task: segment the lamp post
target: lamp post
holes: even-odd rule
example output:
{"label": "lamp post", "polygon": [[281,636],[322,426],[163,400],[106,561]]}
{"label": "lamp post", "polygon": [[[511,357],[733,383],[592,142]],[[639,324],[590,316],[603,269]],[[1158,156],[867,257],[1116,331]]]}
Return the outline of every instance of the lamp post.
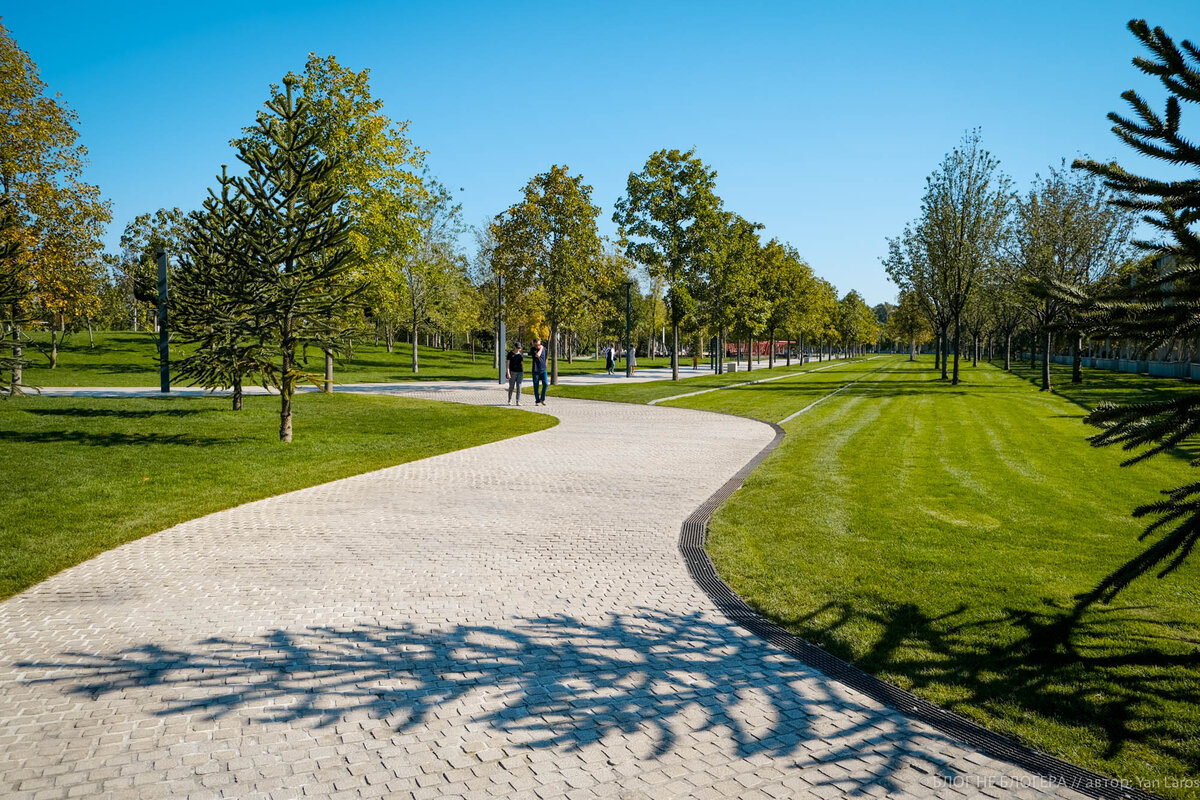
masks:
{"label": "lamp post", "polygon": [[502,273],[497,269],[497,331],[496,346],[498,369],[498,384],[503,385],[505,381],[505,372],[506,368],[504,347],[506,342],[506,333],[503,312],[503,282]]}
{"label": "lamp post", "polygon": [[632,377],[633,373],[630,359],[631,339],[631,292],[633,281],[625,281],[626,295],[626,335],[625,339],[626,353],[626,359],[625,371],[626,377]]}
{"label": "lamp post", "polygon": [[162,393],[170,393],[169,333],[168,328],[168,288],[167,255],[165,249],[158,249],[156,253],[158,285],[158,311],[159,333],[158,347],[160,359],[160,389]]}

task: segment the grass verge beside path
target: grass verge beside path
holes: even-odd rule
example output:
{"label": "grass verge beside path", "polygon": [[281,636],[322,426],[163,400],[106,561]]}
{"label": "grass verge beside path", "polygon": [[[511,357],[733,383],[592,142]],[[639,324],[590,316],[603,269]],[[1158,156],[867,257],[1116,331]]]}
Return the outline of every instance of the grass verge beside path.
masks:
{"label": "grass verge beside path", "polygon": [[[159,386],[159,374],[155,335],[147,332],[100,332],[95,335],[96,345],[90,348],[87,333],[73,333],[59,352],[59,366],[51,371],[47,358],[32,347],[26,347],[25,356],[28,360],[26,381],[35,386],[58,387],[85,386]],[[354,357],[335,362],[335,381],[339,383],[381,383],[444,380],[495,379],[498,371],[492,365],[492,351],[477,351],[474,361],[469,352],[426,347],[419,347],[419,373],[411,372],[411,344],[398,344],[390,354],[385,347],[357,342]],[[559,361],[559,375],[598,373],[604,370],[604,360],[577,358],[571,364],[564,358]],[[307,362],[301,368],[323,376],[324,363],[322,352],[310,348]],[[669,358],[639,359],[638,368],[670,366]],[[48,336],[35,333],[35,340],[48,352]],[[172,355],[179,358],[186,350],[173,344]]]}
{"label": "grass verge beside path", "polygon": [[[1146,545],[1137,540],[1146,522],[1130,518],[1133,507],[1157,498],[1159,490],[1195,480],[1191,447],[1124,469],[1120,450],[1091,448],[1082,418],[1095,403],[1165,398],[1198,387],[1174,381],[1088,370],[1083,385],[1071,386],[1069,368],[1054,366],[1055,393],[1040,393],[1040,373],[1019,365],[1011,375],[991,365],[965,366],[959,387],[938,380],[929,358],[911,364],[902,356],[846,363],[805,377],[723,390],[672,401],[666,404],[743,415],[776,422],[852,381],[859,381],[786,424],[782,444],[715,515],[707,548],[721,577],[763,615],[876,675],[1043,751],[1171,798],[1199,798],[1200,765],[1200,557],[1164,580],[1145,576],[1109,605],[1080,603],[1079,598]],[[604,387],[606,398],[645,402],[648,385]]]}
{"label": "grass verge beside path", "polygon": [[[1130,468],[1119,468],[1120,452],[1089,447],[1083,408],[991,366],[964,370],[964,383],[956,388],[937,380],[928,363],[909,364],[899,359],[790,423],[782,445],[713,518],[709,549],[720,576],[763,615],[884,679],[1071,762],[1138,783],[1167,797],[1200,797],[1200,788],[1185,781],[1200,774],[1200,566],[1195,559],[1168,579],[1143,578],[1110,605],[1081,605],[1077,598],[1145,546],[1136,540],[1143,526],[1129,512],[1165,488],[1195,479],[1184,457],[1165,457]],[[777,388],[748,388],[705,395],[712,410],[752,410],[773,417],[806,398],[788,396],[808,386],[784,382]],[[1139,393],[1176,390],[1146,379],[1121,382],[1122,390]],[[1111,395],[1094,384],[1086,390],[1089,403]],[[738,400],[738,392],[772,394],[772,399]]]}
{"label": "grass verge beside path", "polygon": [[278,443],[278,398],[248,396],[242,412],[228,411],[228,398],[83,399],[23,397],[0,402],[0,463],[5,464],[0,493],[0,598],[7,597],[112,547],[196,517],[250,501],[413,460],[539,430],[557,424],[552,417],[505,409],[378,396],[305,394],[296,396],[296,439],[290,446]]}
{"label": "grass verge beside path", "polygon": [[[814,361],[804,364],[794,363],[790,366],[784,366],[780,361],[774,369],[760,368],[717,375],[709,373],[694,377],[687,377],[694,374],[690,368],[680,370],[680,375],[688,379],[678,381],[664,380],[630,384],[624,384],[619,381],[609,384],[581,386],[561,386],[553,388],[553,395],[571,398],[643,404],[677,395],[724,387],[746,382],[776,378],[788,373],[801,373],[844,363],[838,360],[819,363]],[[674,405],[676,400],[666,404]],[[639,361],[639,369],[644,365]]]}

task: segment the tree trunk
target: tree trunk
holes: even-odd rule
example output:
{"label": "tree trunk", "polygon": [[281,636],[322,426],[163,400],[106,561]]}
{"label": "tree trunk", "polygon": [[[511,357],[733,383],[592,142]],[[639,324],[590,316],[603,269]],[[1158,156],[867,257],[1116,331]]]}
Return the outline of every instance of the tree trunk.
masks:
{"label": "tree trunk", "polygon": [[939,331],[935,331],[935,354],[935,371],[939,371],[941,369],[942,357],[942,339]]}
{"label": "tree trunk", "polygon": [[979,359],[980,345],[980,337],[977,335],[973,335],[973,355],[972,366],[977,368]]}
{"label": "tree trunk", "polygon": [[960,352],[961,346],[961,325],[960,320],[956,317],[954,323],[954,356],[952,385],[959,385]]}
{"label": "tree trunk", "polygon": [[558,370],[557,371],[558,353],[558,324],[552,321],[550,335],[551,349],[549,354],[550,358],[550,384],[557,386]]}
{"label": "tree trunk", "polygon": [[773,328],[769,331],[770,339],[768,358],[768,369],[774,369],[775,345],[775,329]]}
{"label": "tree trunk", "polygon": [[917,353],[917,342],[916,337],[917,336],[913,335],[910,340],[910,356],[909,361],[915,361]]}
{"label": "tree trunk", "polygon": [[240,411],[243,407],[243,390],[242,379],[239,374],[234,380],[232,402],[232,411]]}
{"label": "tree trunk", "polygon": [[295,342],[291,336],[289,319],[285,324],[285,330],[282,340],[282,373],[281,388],[280,441],[287,443],[292,442],[292,398],[294,390],[295,378],[294,374]]}
{"label": "tree trunk", "polygon": [[14,357],[12,372],[12,383],[10,389],[10,396],[15,396],[23,379],[23,365],[22,360],[23,350],[20,340],[21,330],[20,325],[17,321],[19,311],[15,302],[12,307],[13,322],[12,329],[12,337],[13,341],[12,350]]}
{"label": "tree trunk", "polygon": [[1005,342],[1005,356],[1004,371],[1011,371],[1011,352],[1012,336],[1011,332],[1007,332]]}
{"label": "tree trunk", "polygon": [[89,338],[89,349],[94,349],[95,345],[94,340],[94,332],[91,317],[89,316],[84,319],[86,320]]}
{"label": "tree trunk", "polygon": [[[950,326],[948,322],[947,324],[942,326],[942,380],[948,380],[950,376]],[[955,366],[958,366],[958,361],[955,361]]]}
{"label": "tree trunk", "polygon": [[58,337],[57,339],[58,330],[56,324],[52,321],[50,328],[51,328],[51,346],[49,359],[50,361],[50,369],[56,369],[57,365],[58,347]]}
{"label": "tree trunk", "polygon": [[411,372],[417,374],[419,370],[419,366],[418,321],[415,312],[413,316],[412,337]]}
{"label": "tree trunk", "polygon": [[472,363],[474,364],[476,361],[476,348],[475,339],[473,333],[469,336],[470,340],[470,344]]}
{"label": "tree trunk", "polygon": [[679,333],[679,323],[673,319],[672,324],[672,350],[671,357],[672,381],[679,381],[679,375],[678,349]]}
{"label": "tree trunk", "polygon": [[1030,367],[1031,371],[1035,369],[1037,363],[1036,358],[1038,346],[1038,338],[1036,333],[1030,332]]}
{"label": "tree trunk", "polygon": [[324,392],[328,394],[333,392],[333,385],[334,363],[332,350],[326,349],[324,352],[324,369],[325,373],[324,380]]}
{"label": "tree trunk", "polygon": [[753,360],[754,358],[754,337],[752,336],[748,339],[747,346],[747,372],[751,372],[754,368]]}
{"label": "tree trunk", "polygon": [[1048,327],[1044,332],[1044,340],[1042,382],[1041,391],[1051,391],[1050,367],[1051,353],[1051,345],[1052,335]]}
{"label": "tree trunk", "polygon": [[1072,343],[1072,384],[1082,384],[1082,366],[1081,362],[1082,356],[1082,335],[1077,335]]}

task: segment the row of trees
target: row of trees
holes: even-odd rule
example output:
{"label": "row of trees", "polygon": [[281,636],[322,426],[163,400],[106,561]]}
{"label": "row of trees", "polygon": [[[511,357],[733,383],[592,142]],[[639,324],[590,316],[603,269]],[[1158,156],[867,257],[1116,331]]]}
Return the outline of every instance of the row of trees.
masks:
{"label": "row of trees", "polygon": [[[1031,360],[1042,357],[1041,389],[1052,389],[1049,365],[1054,338],[1067,341],[1073,354],[1072,381],[1081,381],[1080,357],[1086,343],[1121,343],[1142,352],[1197,342],[1200,331],[1200,187],[1193,170],[1200,169],[1200,150],[1182,132],[1182,103],[1200,104],[1200,48],[1186,40],[1177,45],[1163,30],[1136,19],[1128,27],[1151,54],[1132,61],[1141,72],[1158,79],[1168,93],[1163,114],[1133,90],[1123,93],[1132,115],[1108,114],[1118,138],[1140,154],[1193,172],[1176,180],[1138,176],[1116,164],[1080,159],[1037,178],[1026,192],[1018,194],[980,143],[978,132],[970,133],[929,178],[918,219],[888,244],[887,272],[901,288],[900,302],[888,325],[893,334],[909,336],[914,350],[920,340],[936,340],[936,366],[947,378],[947,363],[953,354],[952,382],[959,381],[959,356],[965,334],[977,345],[983,335],[1005,342],[1005,369],[1010,368],[1013,336],[1022,333],[1029,342]],[[1200,541],[1200,481],[1164,490],[1165,499],[1136,508],[1133,514],[1153,518],[1144,535],[1150,542],[1145,550],[1108,576],[1080,602],[1109,599],[1139,576],[1156,569],[1160,577],[1182,565]],[[1097,446],[1118,445],[1131,453],[1126,465],[1172,450],[1200,434],[1200,396],[1190,393],[1169,400],[1097,407],[1086,419],[1102,430],[1090,439]],[[1134,239],[1137,222],[1147,223],[1158,238]]]}
{"label": "row of trees", "polygon": [[1043,360],[1042,389],[1051,390],[1049,363],[1055,335],[1069,337],[1076,362],[1075,380],[1081,380],[1079,363],[1085,337],[1103,333],[1089,327],[1084,309],[1106,287],[1126,280],[1139,265],[1132,252],[1131,235],[1136,221],[1128,209],[1115,202],[1119,195],[1091,173],[1059,166],[1036,178],[1025,193],[1017,193],[996,159],[982,145],[978,131],[969,132],[927,180],[919,217],[889,242],[885,268],[901,290],[899,305],[903,312],[895,330],[907,332],[915,347],[918,340],[932,338],[935,344],[935,368],[956,385],[960,379],[960,358],[965,339],[976,361],[984,339],[1003,341],[1006,369],[1010,369],[1014,336],[1027,332],[1033,352],[1040,350]]}
{"label": "row of trees", "polygon": [[839,303],[833,286],[815,275],[793,246],[775,239],[763,242],[758,234],[762,227],[724,209],[715,189],[716,174],[693,151],[662,150],[652,154],[640,172],[629,175],[625,195],[618,200],[612,219],[619,227],[619,241],[606,247],[598,232],[599,208],[592,202],[591,187],[560,164],[528,181],[519,201],[493,220],[486,238],[490,275],[503,289],[506,307],[540,315],[548,328],[551,351],[551,382],[556,382],[560,331],[566,326],[617,338],[625,282],[635,281],[636,267],[644,267],[650,288],[647,344],[650,348],[661,300],[662,325],[669,328],[673,379],[679,379],[679,357],[685,348],[699,354],[711,336],[722,353],[729,335],[752,341],[757,337],[807,340],[814,344],[837,340],[847,352],[875,342],[875,319],[857,293],[851,293]]}
{"label": "row of trees", "polygon": [[[223,167],[201,208],[188,214],[176,208],[139,215],[126,226],[119,253],[103,255],[99,237],[110,216],[97,188],[80,181],[86,153],[75,144],[74,115],[60,101],[47,98],[35,66],[0,27],[9,107],[0,153],[4,192],[0,238],[0,301],[3,305],[5,390],[14,394],[22,385],[23,346],[41,346],[25,329],[34,322],[52,330],[48,358],[54,367],[58,340],[69,330],[86,327],[157,329],[157,261],[160,251],[171,256],[171,339],[190,346],[176,366],[179,377],[205,387],[232,387],[235,410],[248,382],[277,387],[281,394],[280,438],[291,440],[291,398],[297,384],[306,380],[331,389],[335,358],[352,353],[354,340],[372,336],[392,350],[402,332],[411,343],[411,370],[418,372],[420,337],[446,346],[491,341],[496,360],[506,346],[491,335],[500,314],[521,335],[543,335],[551,345],[553,381],[563,352],[569,360],[583,346],[623,340],[626,292],[633,295],[637,346],[670,351],[676,379],[682,350],[701,352],[710,338],[723,354],[727,340],[788,339],[855,352],[877,341],[878,322],[855,291],[839,300],[832,284],[815,276],[793,246],[775,239],[761,241],[761,226],[724,209],[715,189],[716,174],[691,151],[659,150],[630,179],[612,217],[620,232],[615,242],[598,234],[599,210],[583,177],[558,164],[529,181],[514,204],[476,230],[477,252],[468,260],[459,244],[466,227],[451,192],[427,173],[424,152],[408,139],[406,123],[391,120],[370,90],[369,73],[345,69],[332,57],[310,56],[303,71],[274,86],[256,121],[232,141],[239,164],[232,170]],[[309,373],[297,353],[315,349],[324,355],[324,374]],[[670,326],[670,343],[655,333]]]}

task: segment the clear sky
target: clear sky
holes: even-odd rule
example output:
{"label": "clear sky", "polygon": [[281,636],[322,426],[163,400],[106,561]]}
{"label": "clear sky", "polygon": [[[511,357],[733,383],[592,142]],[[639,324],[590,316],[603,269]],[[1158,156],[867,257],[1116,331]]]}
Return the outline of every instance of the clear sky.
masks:
{"label": "clear sky", "polygon": [[873,305],[896,295],[879,262],[886,240],[916,215],[925,178],[967,129],[980,126],[985,143],[1020,187],[1048,166],[1081,154],[1139,164],[1109,131],[1106,112],[1124,109],[1119,94],[1130,87],[1161,100],[1159,85],[1129,65],[1142,48],[1123,26],[1134,16],[1162,26],[1176,39],[1200,40],[1200,0],[1083,0],[791,2],[263,2],[73,2],[14,0],[1,17],[20,46],[40,65],[43,79],[79,113],[82,141],[90,150],[89,178],[113,201],[114,219],[107,242],[114,250],[124,224],[136,214],[170,206],[197,208],[222,163],[233,161],[228,140],[253,120],[271,82],[303,68],[307,53],[334,54],[345,67],[371,69],[373,91],[393,119],[410,119],[413,140],[428,151],[431,171],[458,194],[472,225],[512,204],[527,179],[558,162],[585,176],[602,211],[601,232],[612,234],[611,212],[628,176],[656,149],[696,147],[701,158],[718,172],[718,190],[727,208],[765,225],[765,235],[787,240],[842,293],[854,287]]}

